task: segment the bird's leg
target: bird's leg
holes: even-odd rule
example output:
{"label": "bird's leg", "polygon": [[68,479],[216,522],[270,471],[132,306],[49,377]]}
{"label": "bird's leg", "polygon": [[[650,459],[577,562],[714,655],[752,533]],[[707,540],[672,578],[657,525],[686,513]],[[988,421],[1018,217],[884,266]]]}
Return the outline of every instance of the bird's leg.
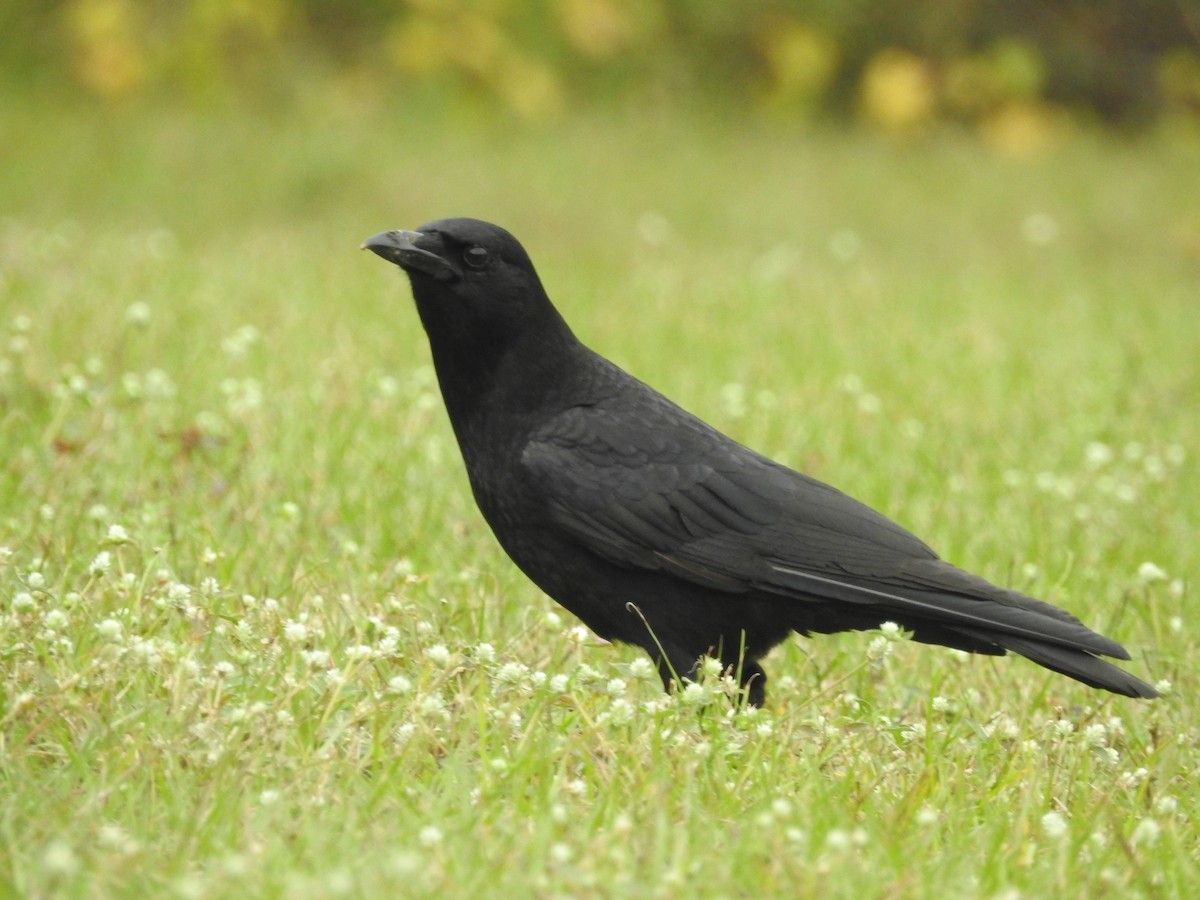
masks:
{"label": "bird's leg", "polygon": [[678,687],[682,687],[685,680],[693,680],[698,674],[697,670],[699,662],[698,658],[690,654],[674,648],[665,648],[659,647],[650,654],[656,665],[665,690],[668,694]]}

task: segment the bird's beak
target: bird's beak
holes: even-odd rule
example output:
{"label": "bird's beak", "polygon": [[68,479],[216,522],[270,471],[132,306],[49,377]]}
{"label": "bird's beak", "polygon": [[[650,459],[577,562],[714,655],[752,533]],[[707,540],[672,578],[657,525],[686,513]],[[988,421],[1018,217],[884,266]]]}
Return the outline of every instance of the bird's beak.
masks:
{"label": "bird's beak", "polygon": [[392,230],[379,233],[362,242],[360,249],[370,250],[386,260],[402,268],[407,272],[419,272],[445,282],[453,281],[461,278],[461,273],[452,263],[435,253],[417,246],[417,242],[430,237],[422,232],[399,230]]}

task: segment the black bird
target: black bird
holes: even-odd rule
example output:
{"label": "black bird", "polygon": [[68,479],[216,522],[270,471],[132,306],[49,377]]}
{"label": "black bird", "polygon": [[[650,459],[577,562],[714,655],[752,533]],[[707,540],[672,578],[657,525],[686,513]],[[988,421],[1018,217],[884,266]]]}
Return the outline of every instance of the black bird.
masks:
{"label": "black bird", "polygon": [[762,705],[766,677],[758,661],[793,630],[804,635],[876,628],[887,620],[903,626],[916,640],[994,656],[1012,651],[1090,686],[1133,697],[1156,697],[1153,687],[1098,657],[1130,658],[1125,649],[1054,606],[983,580],[941,560],[924,542],[880,514],[837,490],[742,446],[581,344],[552,304],[524,248],[503,228],[475,219],[455,218],[432,222],[415,231],[384,231],[362,244],[407,273],[475,499],[501,546],[528,578],[602,637],[638,645],[655,660],[666,688],[692,674],[701,655],[714,656],[738,677],[751,703]]}

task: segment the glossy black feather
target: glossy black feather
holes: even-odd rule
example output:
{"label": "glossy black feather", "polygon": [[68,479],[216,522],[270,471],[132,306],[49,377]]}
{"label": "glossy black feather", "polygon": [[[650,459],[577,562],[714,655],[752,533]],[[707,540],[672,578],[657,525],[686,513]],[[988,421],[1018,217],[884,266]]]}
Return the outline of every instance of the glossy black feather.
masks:
{"label": "glossy black feather", "polygon": [[753,702],[762,702],[765,677],[758,660],[792,630],[805,634],[871,628],[892,620],[912,631],[916,639],[996,656],[1010,650],[1094,687],[1138,697],[1155,697],[1153,688],[1098,657],[1129,658],[1122,646],[1091,631],[1065,611],[956,569],[904,528],[826,484],[787,468],[733,441],[579,343],[549,301],[524,250],[506,231],[476,220],[456,219],[374,237],[365,245],[405,268],[430,342],[437,374],[477,502],[504,549],[530,578],[603,637],[639,644],[657,661],[669,686],[672,674],[687,675],[701,654],[715,654],[740,673]]}

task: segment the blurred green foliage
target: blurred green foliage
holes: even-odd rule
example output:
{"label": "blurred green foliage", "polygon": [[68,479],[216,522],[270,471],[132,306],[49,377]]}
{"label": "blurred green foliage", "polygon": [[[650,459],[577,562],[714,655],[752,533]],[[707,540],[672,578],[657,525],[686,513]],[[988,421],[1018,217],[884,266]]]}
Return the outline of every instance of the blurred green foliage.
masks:
{"label": "blurred green foliage", "polygon": [[938,120],[968,120],[998,145],[1020,152],[1051,139],[1063,122],[1082,117],[1131,126],[1169,118],[1200,119],[1200,6],[1193,0],[920,0],[904,4],[835,0],[376,0],[352,4],[319,0],[9,0],[0,14],[0,48],[5,80],[73,85],[112,103],[165,94],[197,101],[261,95],[271,99],[302,89],[313,75],[378,88],[430,85],[530,120],[549,119],[578,104],[628,102],[664,104],[703,98],[787,117],[859,117],[887,131],[908,131]]}

